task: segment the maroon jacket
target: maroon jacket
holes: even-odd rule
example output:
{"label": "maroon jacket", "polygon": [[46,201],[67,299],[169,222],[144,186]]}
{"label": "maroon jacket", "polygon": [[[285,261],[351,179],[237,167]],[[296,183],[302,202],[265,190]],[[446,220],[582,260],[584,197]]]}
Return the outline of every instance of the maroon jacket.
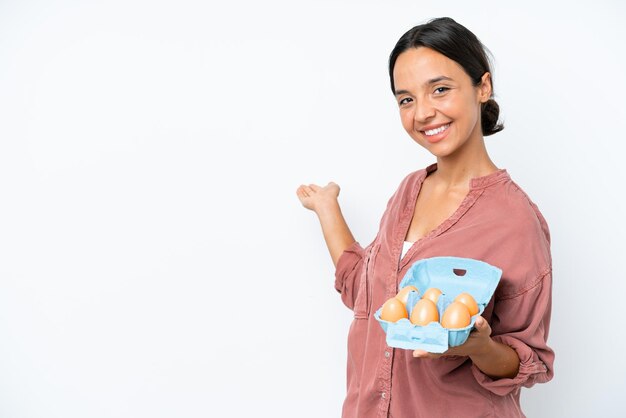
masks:
{"label": "maroon jacket", "polygon": [[[536,206],[504,170],[471,180],[470,191],[455,213],[434,230],[414,244],[404,257],[400,258],[404,240],[412,218],[418,193],[427,173],[437,169],[435,164],[406,176],[390,200],[380,224],[380,229],[374,241],[364,249],[356,242],[344,251],[337,263],[335,286],[347,306],[355,312],[348,339],[347,394],[343,408],[343,418],[384,417],[405,418],[523,417],[519,401],[521,387],[549,381],[553,375],[554,352],[547,345],[550,320],[552,278],[549,229],[543,217]],[[491,379],[474,366],[468,357],[442,357],[438,359],[413,358],[412,351],[387,347],[384,332],[372,314],[389,298],[396,294],[398,285],[414,261],[435,256],[452,256],[478,259],[500,268],[503,273],[493,297],[482,314],[492,328],[492,338],[513,348],[520,357],[519,373],[513,378]]]}

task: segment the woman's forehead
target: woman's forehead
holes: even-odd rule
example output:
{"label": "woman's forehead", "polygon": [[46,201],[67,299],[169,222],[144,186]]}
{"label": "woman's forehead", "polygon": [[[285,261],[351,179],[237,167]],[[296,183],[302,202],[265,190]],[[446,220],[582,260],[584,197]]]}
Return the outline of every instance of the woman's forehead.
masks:
{"label": "woman's forehead", "polygon": [[410,48],[399,55],[396,61],[393,72],[396,88],[399,89],[398,83],[407,83],[419,85],[425,85],[429,84],[434,80],[444,77],[451,81],[457,81],[465,75],[467,77],[462,67],[453,60],[438,52],[432,49],[423,47],[417,48]]}

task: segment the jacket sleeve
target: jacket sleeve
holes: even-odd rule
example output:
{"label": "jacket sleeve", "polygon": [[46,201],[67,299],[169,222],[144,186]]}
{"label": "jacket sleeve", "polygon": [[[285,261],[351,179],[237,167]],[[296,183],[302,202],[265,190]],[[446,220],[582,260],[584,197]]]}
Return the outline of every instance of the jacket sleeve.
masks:
{"label": "jacket sleeve", "polygon": [[[387,223],[389,218],[394,216],[394,212],[400,211],[399,203],[406,192],[406,189],[412,185],[414,178],[421,172],[417,171],[406,176],[402,181],[397,189],[388,201],[379,225],[379,230],[374,240],[364,249],[357,241],[350,245],[342,254],[337,262],[335,274],[335,288],[341,295],[342,301],[349,309],[354,310],[355,303],[361,291],[366,292],[365,280],[358,280],[362,277],[372,251],[381,231],[390,227]],[[364,296],[361,300],[368,300]]]}
{"label": "jacket sleeve", "polygon": [[365,251],[358,242],[353,242],[342,254],[338,260],[335,273],[335,288],[341,295],[342,301],[348,308],[353,309],[360,287],[357,279],[361,274],[364,267],[364,257]]}
{"label": "jacket sleeve", "polygon": [[520,363],[517,375],[512,378],[493,379],[483,373],[473,364],[472,371],[479,384],[496,395],[504,396],[513,391],[518,390],[521,386],[530,387],[537,383],[545,383],[552,379],[553,373],[554,352],[547,344],[550,323],[552,275],[550,270],[544,273],[525,289],[515,294],[501,296],[494,304],[494,310],[492,320],[492,338],[496,341],[509,346],[515,350],[519,357]]}

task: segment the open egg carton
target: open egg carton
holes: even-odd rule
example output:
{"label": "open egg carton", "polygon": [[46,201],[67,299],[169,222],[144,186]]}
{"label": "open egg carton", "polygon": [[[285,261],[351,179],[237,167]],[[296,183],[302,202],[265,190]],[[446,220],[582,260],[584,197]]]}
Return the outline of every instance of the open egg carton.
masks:
{"label": "open egg carton", "polygon": [[410,318],[413,307],[418,301],[426,290],[433,287],[442,291],[437,303],[437,309],[441,319],[446,308],[453,302],[455,297],[461,293],[465,292],[470,294],[478,304],[479,312],[471,317],[471,321],[469,325],[463,328],[453,329],[446,329],[438,322],[432,322],[424,326],[413,325],[408,318],[403,318],[395,322],[383,321],[380,316],[382,307],[377,310],[374,315],[386,334],[386,341],[389,346],[406,349],[420,349],[434,353],[444,353],[448,348],[463,344],[468,338],[477,317],[481,315],[492,296],[499,282],[502,273],[500,269],[482,261],[467,258],[451,257],[434,257],[417,261],[409,269],[399,285],[399,290],[410,285],[415,286],[420,292],[410,291],[406,306]]}

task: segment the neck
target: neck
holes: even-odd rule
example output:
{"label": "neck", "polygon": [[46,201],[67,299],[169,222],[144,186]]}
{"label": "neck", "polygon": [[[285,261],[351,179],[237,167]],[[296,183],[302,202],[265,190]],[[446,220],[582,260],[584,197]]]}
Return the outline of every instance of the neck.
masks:
{"label": "neck", "polygon": [[469,187],[471,178],[481,177],[493,173],[499,169],[491,160],[486,149],[482,135],[474,141],[469,141],[463,148],[450,155],[437,158],[437,168],[436,172],[438,181],[449,187]]}

